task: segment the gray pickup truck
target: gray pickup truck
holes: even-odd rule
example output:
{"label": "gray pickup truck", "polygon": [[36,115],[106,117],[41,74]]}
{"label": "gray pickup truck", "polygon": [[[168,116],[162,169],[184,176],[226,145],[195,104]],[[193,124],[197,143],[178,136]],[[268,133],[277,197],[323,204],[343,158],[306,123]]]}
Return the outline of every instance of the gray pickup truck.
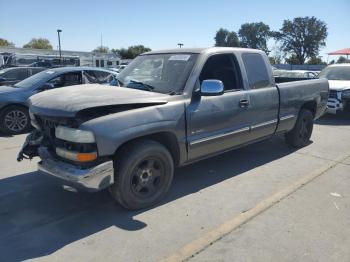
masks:
{"label": "gray pickup truck", "polygon": [[29,99],[31,121],[35,129],[27,138],[17,160],[38,156],[42,159],[38,164],[39,171],[60,179],[65,185],[89,191],[97,191],[108,188],[113,198],[127,209],[138,209],[152,205],[161,199],[168,190],[171,184],[175,167],[181,166],[279,134],[284,133],[288,144],[295,147],[301,147],[308,144],[312,133],[314,119],[318,118],[325,112],[329,91],[328,80],[312,80],[284,83],[276,85],[267,56],[261,51],[249,49],[231,48],[208,48],[204,49],[180,49],[148,52],[139,56],[123,70],[115,81],[116,87],[96,87],[92,85],[84,85],[47,91],[33,96]]}

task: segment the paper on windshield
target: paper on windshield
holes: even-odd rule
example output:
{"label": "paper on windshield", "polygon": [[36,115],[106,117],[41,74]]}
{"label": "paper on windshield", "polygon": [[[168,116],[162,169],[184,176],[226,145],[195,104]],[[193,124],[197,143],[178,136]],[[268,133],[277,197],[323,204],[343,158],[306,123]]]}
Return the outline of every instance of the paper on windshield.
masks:
{"label": "paper on windshield", "polygon": [[169,59],[169,60],[176,61],[188,61],[188,60],[190,57],[190,55],[186,55],[183,54],[179,55],[172,55]]}

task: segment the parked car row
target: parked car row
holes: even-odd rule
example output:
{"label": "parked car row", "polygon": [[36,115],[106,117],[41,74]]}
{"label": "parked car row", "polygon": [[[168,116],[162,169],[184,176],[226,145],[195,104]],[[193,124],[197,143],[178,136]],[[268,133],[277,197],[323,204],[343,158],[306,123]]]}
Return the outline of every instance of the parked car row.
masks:
{"label": "parked car row", "polygon": [[33,95],[41,92],[62,87],[75,85],[96,83],[101,84],[108,84],[114,81],[117,74],[108,70],[104,69],[89,67],[62,67],[43,71],[10,86],[0,86],[0,131],[6,134],[18,134],[29,131],[31,127],[28,109],[27,99]]}
{"label": "parked car row", "polygon": [[319,72],[320,71],[316,71],[298,70],[280,70],[276,69],[278,70],[274,70],[274,76],[277,77],[297,78],[306,79],[316,78]]}

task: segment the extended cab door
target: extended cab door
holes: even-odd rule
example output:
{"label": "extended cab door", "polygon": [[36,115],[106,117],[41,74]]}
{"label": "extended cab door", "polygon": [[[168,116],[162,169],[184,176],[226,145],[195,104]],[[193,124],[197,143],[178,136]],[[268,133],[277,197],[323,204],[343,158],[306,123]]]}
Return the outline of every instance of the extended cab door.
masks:
{"label": "extended cab door", "polygon": [[237,59],[233,54],[217,54],[209,57],[203,68],[198,81],[200,85],[203,80],[211,79],[222,80],[225,89],[224,94],[217,96],[200,96],[200,94],[193,94],[192,101],[186,106],[188,160],[192,160],[225,150],[250,140],[250,135],[249,133],[251,120],[249,118],[250,113],[248,109],[249,101],[249,97],[248,92],[244,88],[243,82]]}
{"label": "extended cab door", "polygon": [[279,97],[278,90],[272,78],[271,70],[269,69],[270,65],[265,55],[264,55],[259,52],[248,52],[242,54],[241,57],[244,65],[245,73],[245,77],[247,78],[248,86],[249,104],[247,110],[247,116],[249,120],[251,139],[254,140],[269,136],[275,132],[278,123]]}

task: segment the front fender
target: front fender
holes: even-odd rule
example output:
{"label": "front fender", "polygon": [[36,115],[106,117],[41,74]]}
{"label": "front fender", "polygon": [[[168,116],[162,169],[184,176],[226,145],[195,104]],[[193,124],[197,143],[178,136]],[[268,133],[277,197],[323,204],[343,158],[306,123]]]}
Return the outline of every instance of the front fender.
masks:
{"label": "front fender", "polygon": [[113,155],[120,146],[126,142],[136,138],[161,132],[170,132],[175,135],[179,144],[183,144],[186,140],[186,131],[184,108],[184,103],[172,103],[168,104],[142,108],[126,111],[97,118],[84,123],[80,127],[80,129],[90,130],[94,133],[97,144],[99,156],[108,156]]}

